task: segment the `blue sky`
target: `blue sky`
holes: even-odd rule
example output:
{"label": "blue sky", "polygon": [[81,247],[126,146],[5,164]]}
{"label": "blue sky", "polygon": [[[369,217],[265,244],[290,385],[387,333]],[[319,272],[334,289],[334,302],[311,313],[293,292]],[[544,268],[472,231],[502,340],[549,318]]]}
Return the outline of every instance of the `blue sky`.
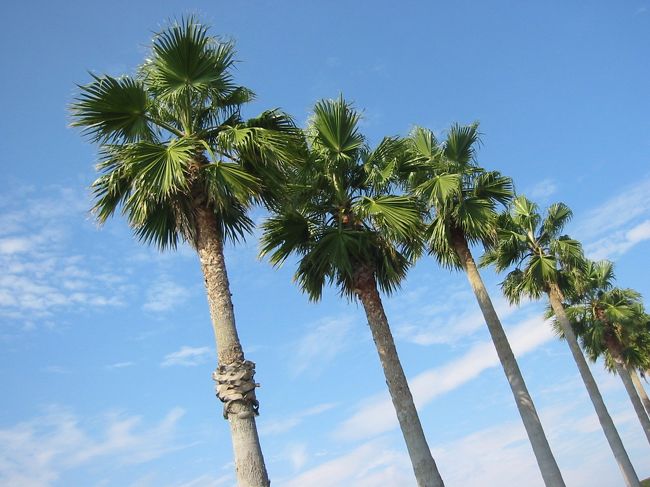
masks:
{"label": "blue sky", "polygon": [[[642,0],[614,2],[303,2],[295,1],[191,2],[28,2],[7,4],[0,39],[3,61],[0,128],[3,144],[0,189],[0,484],[22,487],[210,487],[234,485],[229,433],[213,391],[214,344],[198,261],[189,247],[166,255],[138,244],[118,217],[101,229],[91,219],[88,187],[94,177],[96,150],[69,127],[66,107],[90,71],[117,75],[130,72],[144,59],[151,34],[171,17],[195,12],[219,34],[236,40],[241,63],[235,77],[259,96],[246,115],[279,105],[303,124],[316,100],[342,93],[364,111],[363,129],[371,140],[407,132],[416,123],[442,133],[452,123],[479,120],[484,137],[479,162],[514,177],[517,189],[544,205],[562,199],[576,214],[567,231],[582,240],[590,256],[615,260],[619,284],[650,295],[647,273],[650,244],[650,56],[650,3]],[[407,486],[415,484],[362,310],[328,291],[320,304],[310,304],[291,281],[292,265],[276,271],[257,257],[255,235],[245,245],[226,250],[238,323],[247,356],[257,363],[262,444],[274,486]],[[448,486],[539,486],[543,485],[509,390],[464,276],[437,269],[432,259],[424,259],[411,271],[402,291],[384,302],[433,453]],[[498,292],[499,278],[488,271],[485,275],[568,486],[606,487],[623,483],[565,344],[556,340],[542,318],[543,305],[534,302],[510,309]],[[640,477],[650,477],[648,446],[619,380],[595,364],[593,370]]]}

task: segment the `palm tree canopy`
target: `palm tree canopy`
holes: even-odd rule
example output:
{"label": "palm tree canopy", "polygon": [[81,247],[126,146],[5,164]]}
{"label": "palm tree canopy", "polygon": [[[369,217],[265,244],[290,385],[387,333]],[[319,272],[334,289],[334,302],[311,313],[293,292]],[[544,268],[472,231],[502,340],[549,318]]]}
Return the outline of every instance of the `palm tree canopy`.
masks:
{"label": "palm tree canopy", "polygon": [[270,110],[253,119],[242,120],[241,106],[254,98],[250,89],[235,84],[232,75],[235,51],[234,44],[208,35],[208,28],[191,17],[174,23],[154,37],[149,56],[133,76],[92,75],[91,83],[79,87],[81,92],[71,105],[72,125],[82,127],[83,133],[100,146],[99,178],[92,185],[95,200],[94,211],[101,224],[120,207],[139,238],[163,248],[176,246],[179,238],[193,243],[195,236],[195,212],[197,204],[207,206],[213,211],[222,236],[237,241],[253,228],[246,211],[252,201],[271,198],[268,181],[279,179],[278,172],[283,162],[292,158],[290,139],[295,136],[296,129],[291,119],[279,110]]}
{"label": "palm tree canopy", "polygon": [[497,271],[501,272],[514,265],[515,269],[508,274],[502,284],[502,290],[511,303],[518,303],[525,296],[536,299],[546,292],[550,284],[556,284],[564,291],[570,288],[568,282],[572,270],[580,267],[584,262],[582,247],[578,241],[560,233],[572,216],[571,210],[563,202],[550,205],[544,218],[540,215],[538,206],[520,194],[513,200],[508,211],[501,214],[498,219],[498,238],[496,243],[487,250],[481,260],[481,265],[494,264]]}
{"label": "palm tree canopy", "polygon": [[261,251],[261,255],[269,255],[272,264],[281,265],[293,253],[301,258],[294,278],[313,301],[320,298],[325,284],[335,282],[342,294],[352,297],[355,293],[355,275],[362,268],[372,270],[380,288],[385,292],[390,292],[397,288],[421,246],[420,237],[421,212],[415,201],[410,197],[394,193],[395,170],[404,154],[404,141],[394,137],[386,137],[374,149],[370,149],[365,138],[359,131],[360,114],[341,97],[335,100],[323,100],[317,103],[305,132],[308,149],[308,155],[292,174],[283,208],[265,222]]}
{"label": "palm tree canopy", "polygon": [[456,124],[452,126],[444,142],[439,143],[432,131],[418,127],[413,130],[408,140],[411,158],[401,167],[409,188],[423,200],[426,207],[430,209],[430,218],[425,234],[431,251],[442,266],[460,268],[459,258],[453,247],[452,241],[455,235],[462,235],[468,243],[492,243],[496,237],[497,205],[507,205],[513,194],[512,180],[496,171],[486,171],[476,164],[476,148],[481,143],[477,123],[465,126]]}
{"label": "palm tree canopy", "polygon": [[[595,361],[602,356],[609,371],[615,371],[615,361],[610,347],[616,347],[616,352],[627,366],[646,370],[650,364],[650,338],[648,326],[650,318],[645,312],[641,295],[636,290],[613,287],[615,277],[613,263],[606,260],[596,261],[586,260],[583,266],[571,273],[572,290],[566,293],[565,309],[573,328],[590,360]],[[556,332],[563,337],[559,324],[555,319],[553,325]],[[550,308],[547,312],[548,317],[554,316]]]}

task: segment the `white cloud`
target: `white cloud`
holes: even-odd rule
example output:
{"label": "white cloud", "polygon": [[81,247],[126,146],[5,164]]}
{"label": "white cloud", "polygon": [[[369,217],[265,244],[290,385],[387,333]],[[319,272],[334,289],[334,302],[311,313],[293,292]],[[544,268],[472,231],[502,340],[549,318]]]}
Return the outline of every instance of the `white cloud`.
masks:
{"label": "white cloud", "polygon": [[624,230],[640,219],[647,218],[650,213],[650,177],[646,177],[636,184],[626,188],[618,195],[609,199],[599,206],[591,210],[578,222],[575,234],[580,238],[587,241],[592,241],[603,235],[610,235],[620,230]]}
{"label": "white cloud", "polygon": [[182,346],[180,350],[167,354],[161,364],[162,367],[166,367],[178,365],[179,366],[196,366],[206,361],[212,352],[209,347],[198,347]]}
{"label": "white cloud", "polygon": [[[491,340],[475,345],[461,357],[446,364],[423,372],[411,379],[409,383],[417,407],[422,408],[438,396],[457,388],[475,378],[489,368],[500,365]],[[335,436],[340,438],[354,440],[372,437],[396,428],[398,424],[392,403],[387,393],[382,393],[360,401],[361,405],[354,414],[340,425],[335,432]],[[554,338],[551,327],[540,316],[527,320],[507,332],[514,354],[519,356],[529,352]]]}
{"label": "white cloud", "polygon": [[281,418],[270,418],[262,417],[259,422],[260,433],[264,435],[280,434],[285,433],[291,430],[302,423],[306,418],[320,414],[330,410],[337,406],[335,403],[323,403],[292,414],[285,415]]}
{"label": "white cloud", "polygon": [[133,366],[135,363],[131,361],[122,361],[124,362],[120,362],[114,363],[106,366],[104,367],[108,370],[119,369]]}
{"label": "white cloud", "polygon": [[122,304],[125,291],[125,277],[113,272],[104,260],[95,255],[90,256],[80,252],[71,243],[85,220],[86,198],[66,188],[41,188],[37,196],[20,192],[20,197],[10,197],[0,200],[0,233],[4,236],[0,240],[0,268],[4,270],[0,276],[0,315],[14,321],[24,321],[50,316],[57,310],[116,306]]}
{"label": "white cloud", "polygon": [[26,238],[21,238],[14,237],[8,238],[0,239],[0,254],[12,254],[17,253],[24,252],[28,250],[32,247],[32,242]]}
{"label": "white cloud", "polygon": [[283,484],[286,487],[338,487],[352,484],[356,487],[401,487],[414,484],[412,474],[409,470],[408,459],[404,453],[397,451],[396,452],[385,439],[370,442],[362,445],[349,453],[328,461],[301,474]]}
{"label": "white cloud", "polygon": [[585,246],[585,253],[592,259],[596,260],[601,259],[618,257],[629,250],[636,245],[646,240],[650,240],[650,218],[638,224],[626,231],[615,232],[607,237],[598,240]]}
{"label": "white cloud", "polygon": [[[396,338],[412,343],[425,346],[436,344],[453,344],[486,326],[484,317],[467,283],[462,284],[466,284],[461,290],[456,286],[451,286],[441,293],[428,292],[427,305],[422,305],[423,300],[420,292],[414,291],[417,301],[410,306],[404,303],[404,299],[397,297],[391,305],[388,314],[396,317],[394,329]],[[521,308],[512,307],[499,292],[493,299],[494,308],[502,321]]]}
{"label": "white cloud", "polygon": [[158,313],[168,311],[181,305],[190,297],[189,291],[185,288],[167,279],[164,279],[151,286],[148,291],[146,300],[142,307],[144,310]]}
{"label": "white cloud", "polygon": [[551,196],[557,192],[557,183],[552,179],[548,178],[541,181],[536,184],[526,192],[527,196],[534,200],[547,200]]}
{"label": "white cloud", "polygon": [[292,349],[293,356],[291,362],[290,373],[295,377],[308,371],[312,373],[318,373],[340,353],[349,343],[349,337],[353,322],[351,318],[344,317],[340,318],[326,318],[314,323],[314,328],[305,334]]}
{"label": "white cloud", "polygon": [[70,412],[54,409],[49,414],[0,430],[0,485],[28,487],[51,487],[63,473],[69,470],[87,466],[96,460],[110,458],[113,465],[142,464],[159,457],[177,448],[171,445],[177,424],[184,413],[182,409],[174,408],[159,423],[147,428],[142,428],[142,419],[135,416],[110,415],[102,420],[103,432],[100,436],[92,435],[79,418]]}

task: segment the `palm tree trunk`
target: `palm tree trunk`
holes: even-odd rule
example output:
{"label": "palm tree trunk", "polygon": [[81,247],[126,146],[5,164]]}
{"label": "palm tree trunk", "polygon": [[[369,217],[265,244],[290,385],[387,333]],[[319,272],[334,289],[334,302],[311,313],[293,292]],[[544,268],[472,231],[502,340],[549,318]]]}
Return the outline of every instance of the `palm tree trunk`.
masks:
{"label": "palm tree trunk", "polygon": [[217,381],[217,396],[224,404],[224,417],[230,422],[238,487],[269,487],[270,483],[263,458],[255,420],[257,414],[258,404],[255,397],[254,364],[245,359],[236,329],[234,313],[223,251],[223,242],[217,227],[214,214],[209,208],[201,207],[197,209],[197,226],[196,245],[204,277],[217,350],[218,366],[212,377]]}
{"label": "palm tree trunk", "polygon": [[649,443],[650,443],[650,420],[637,393],[629,373],[623,363],[621,363],[617,357],[613,356],[617,372],[623,383],[637,415]]}
{"label": "palm tree trunk", "polygon": [[650,401],[643,385],[640,380],[638,375],[635,369],[630,367],[628,368],[631,379],[644,406],[646,412],[649,417],[650,415]]}
{"label": "palm tree trunk", "polygon": [[504,330],[479,273],[466,241],[462,236],[457,236],[454,240],[454,246],[480,307],[488,328],[498,356],[515,399],[516,404],[523,422],[546,487],[565,486],[561,473],[551,450],[540,420]]}
{"label": "palm tree trunk", "polygon": [[550,284],[548,291],[549,301],[560,325],[596,412],[600,423],[611,449],[622,472],[627,487],[640,487],[640,482],[602,397],[579,345],[562,303],[562,294],[557,284]]}
{"label": "palm tree trunk", "polygon": [[379,293],[373,271],[365,267],[356,272],[355,281],[355,291],[365,310],[369,325],[378,353],[390,394],[407,447],[417,482],[418,487],[444,487],[443,481],[439,473],[426,440],[406,377],[402,368]]}

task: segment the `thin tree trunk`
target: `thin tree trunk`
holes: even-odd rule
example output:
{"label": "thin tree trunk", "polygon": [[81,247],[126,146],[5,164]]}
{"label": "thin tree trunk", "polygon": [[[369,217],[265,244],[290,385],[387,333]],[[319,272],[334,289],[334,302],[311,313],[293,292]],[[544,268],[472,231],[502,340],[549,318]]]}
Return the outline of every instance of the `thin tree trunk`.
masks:
{"label": "thin tree trunk", "polygon": [[418,487],[444,487],[443,481],[439,473],[424,434],[407,380],[401,365],[377,287],[374,273],[368,269],[360,269],[357,273],[355,281],[355,291],[364,308],[384,373],[388,388],[407,447],[417,482]]}
{"label": "thin tree trunk", "polygon": [[533,449],[544,483],[548,487],[565,485],[559,468],[547,439],[536,409],[518,365],[505,332],[479,273],[466,240],[461,236],[457,235],[454,239],[454,246],[482,312],[500,361],[511,389],[527,434]]}
{"label": "thin tree trunk", "polygon": [[625,366],[615,357],[613,357],[618,375],[620,376],[639,420],[649,443],[650,443],[650,420],[637,393],[629,373]]}
{"label": "thin tree trunk", "polygon": [[217,382],[217,395],[224,404],[224,416],[229,421],[233,445],[236,474],[239,487],[269,487],[270,483],[263,458],[255,421],[258,405],[255,395],[254,364],[245,359],[236,329],[234,313],[223,251],[223,243],[216,224],[214,214],[209,208],[201,207],[197,209],[197,226],[196,245],[204,277],[217,350],[218,365],[213,377]]}
{"label": "thin tree trunk", "polygon": [[562,293],[556,284],[551,284],[548,291],[549,301],[561,327],[572,354],[598,417],[599,421],[628,487],[640,487],[640,482],[602,397],[576,338],[569,320],[562,304]]}
{"label": "thin tree trunk", "polygon": [[638,375],[635,369],[630,367],[628,368],[631,379],[644,406],[646,412],[649,417],[650,415],[650,401],[643,385],[640,380]]}
{"label": "thin tree trunk", "polygon": [[537,412],[513,353],[506,335],[483,282],[465,239],[457,236],[454,240],[454,246],[480,307],[488,328],[498,356],[508,381],[531,444],[546,487],[566,486],[550,447]]}

